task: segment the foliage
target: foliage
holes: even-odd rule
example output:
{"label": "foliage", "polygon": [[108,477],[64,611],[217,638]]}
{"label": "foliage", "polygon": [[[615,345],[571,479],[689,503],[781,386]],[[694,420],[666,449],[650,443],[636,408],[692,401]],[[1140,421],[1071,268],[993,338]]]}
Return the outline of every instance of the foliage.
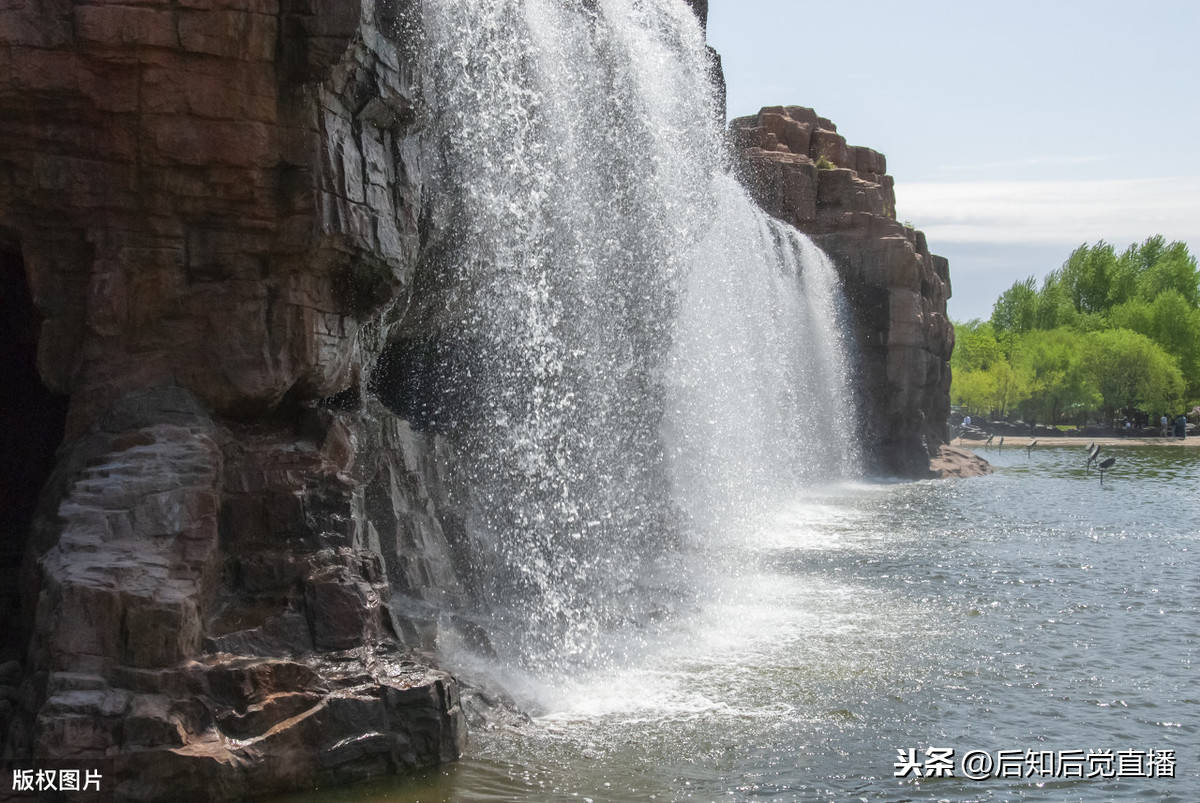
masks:
{"label": "foliage", "polygon": [[1082,357],[1088,346],[1088,337],[1065,327],[1048,331],[1034,331],[1025,336],[1014,358],[1015,362],[1029,379],[1029,397],[1021,407],[1022,415],[1026,420],[1056,423],[1065,417],[1074,421],[1098,406],[1102,400],[1094,373],[1086,369]]}
{"label": "foliage", "polygon": [[1075,309],[1082,313],[1103,313],[1109,309],[1113,301],[1112,294],[1116,284],[1117,258],[1111,245],[1101,241],[1094,246],[1082,245],[1073,252],[1056,275],[1052,274],[1052,281],[1062,284]]}
{"label": "foliage", "polygon": [[975,414],[1019,414],[1026,420],[1056,424],[1065,419],[1079,423],[1096,414],[1108,415],[1140,408],[1148,412],[1171,410],[1200,400],[1200,270],[1185,244],[1154,236],[1119,253],[1105,241],[1076,248],[1059,269],[1049,272],[1039,286],[1034,276],[1016,282],[997,299],[990,320],[956,324],[956,347],[951,362],[954,374],[951,398]]}
{"label": "foliage", "polygon": [[996,394],[996,385],[995,378],[990,372],[983,370],[954,372],[951,390],[951,397],[954,404],[965,408],[968,414],[978,416],[988,415],[993,409],[993,404]]}
{"label": "foliage", "polygon": [[1025,280],[1014,283],[1012,287],[1005,291],[995,303],[991,321],[995,331],[1020,333],[1028,331],[1036,326],[1037,318],[1038,294],[1034,277],[1030,276]]}
{"label": "foliage", "polygon": [[955,325],[955,346],[951,359],[951,367],[956,371],[975,371],[988,368],[993,363],[1004,358],[991,323],[976,319]]}
{"label": "foliage", "polygon": [[1095,334],[1083,358],[1085,369],[1095,380],[1102,398],[1103,408],[1110,416],[1117,411],[1139,408],[1149,410],[1163,410],[1181,405],[1184,387],[1183,377],[1174,359],[1146,336],[1124,329],[1113,329]]}

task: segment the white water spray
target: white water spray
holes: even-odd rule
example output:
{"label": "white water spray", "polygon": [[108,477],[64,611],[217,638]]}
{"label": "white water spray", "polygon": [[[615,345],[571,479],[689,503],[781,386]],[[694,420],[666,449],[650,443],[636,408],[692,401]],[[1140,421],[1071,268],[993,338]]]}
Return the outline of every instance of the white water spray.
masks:
{"label": "white water spray", "polygon": [[454,432],[475,499],[468,528],[501,659],[543,672],[622,658],[612,631],[638,625],[664,603],[662,576],[680,569],[675,557],[712,538],[731,538],[765,503],[805,482],[846,476],[856,471],[849,375],[836,274],[808,238],[764,215],[725,171],[708,55],[698,22],[683,0],[424,0],[425,84],[441,168],[434,217],[442,226],[436,270],[452,317],[456,396],[465,400]]}

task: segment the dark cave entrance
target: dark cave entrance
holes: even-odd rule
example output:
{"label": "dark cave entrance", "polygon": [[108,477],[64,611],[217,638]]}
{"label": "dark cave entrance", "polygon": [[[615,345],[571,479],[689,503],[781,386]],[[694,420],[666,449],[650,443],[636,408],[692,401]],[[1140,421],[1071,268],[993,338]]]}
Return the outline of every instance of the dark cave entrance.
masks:
{"label": "dark cave entrance", "polygon": [[52,393],[42,382],[36,367],[38,338],[42,319],[33,302],[20,249],[13,243],[0,239],[0,380],[4,384],[0,396],[0,623],[0,660],[19,657],[23,627],[10,626],[20,620],[19,574],[39,494],[54,466],[56,450],[63,438],[68,398]]}

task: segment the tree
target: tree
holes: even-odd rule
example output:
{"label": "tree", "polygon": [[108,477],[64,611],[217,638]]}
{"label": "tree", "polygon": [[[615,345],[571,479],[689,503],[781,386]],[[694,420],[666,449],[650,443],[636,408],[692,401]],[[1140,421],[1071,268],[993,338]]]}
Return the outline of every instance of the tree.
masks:
{"label": "tree", "polygon": [[966,408],[969,414],[983,416],[990,413],[996,393],[995,377],[986,370],[956,370],[953,375],[951,393],[953,403]]}
{"label": "tree", "polygon": [[1200,395],[1200,311],[1190,304],[1184,296],[1173,288],[1158,294],[1150,306],[1150,331],[1148,335],[1169,354],[1176,358],[1191,396]]}
{"label": "tree", "polygon": [[1081,245],[1070,255],[1058,274],[1058,279],[1062,284],[1076,309],[1082,313],[1106,313],[1112,304],[1111,291],[1118,272],[1117,258],[1112,246],[1100,240],[1095,246]]}
{"label": "tree", "polygon": [[1192,309],[1200,307],[1200,275],[1195,257],[1190,254],[1185,243],[1174,242],[1169,245],[1155,249],[1155,258],[1139,277],[1137,287],[1138,295],[1145,300],[1152,301],[1164,292],[1174,291],[1180,294]]}
{"label": "tree", "polygon": [[1036,328],[1046,330],[1069,326],[1078,326],[1081,316],[1075,306],[1067,289],[1058,277],[1057,272],[1053,272],[1045,278],[1037,299],[1036,316]]}
{"label": "tree", "polygon": [[1004,291],[994,305],[991,320],[992,326],[999,333],[1022,333],[1034,328],[1037,322],[1038,295],[1035,278],[1031,276],[1024,280],[1015,282],[1008,290]]}
{"label": "tree", "polygon": [[1115,412],[1137,408],[1156,410],[1176,406],[1181,402],[1184,391],[1183,377],[1175,360],[1147,336],[1125,329],[1113,329],[1092,335],[1084,359],[1085,366],[1100,393],[1104,410],[1110,419]]}
{"label": "tree", "polygon": [[1087,346],[1087,337],[1063,327],[1052,331],[1033,331],[1022,337],[1015,358],[1018,369],[1027,379],[1029,396],[1020,406],[1023,418],[1028,421],[1043,421],[1055,425],[1067,415],[1076,420],[1086,418],[1087,413],[1099,406],[1102,400],[1094,379],[1085,367],[1083,356]]}
{"label": "tree", "polygon": [[1127,329],[1149,337],[1170,355],[1176,358],[1188,388],[1193,394],[1200,391],[1200,310],[1194,309],[1176,289],[1169,289],[1159,293],[1150,303],[1141,298],[1134,298],[1113,309],[1110,315],[1111,328]]}
{"label": "tree", "polygon": [[1108,328],[1121,328],[1126,329],[1150,336],[1153,328],[1153,318],[1150,304],[1145,300],[1135,297],[1113,308],[1108,315]]}
{"label": "tree", "polygon": [[990,375],[995,388],[992,407],[1001,417],[1005,417],[1022,402],[1029,398],[1030,392],[1030,386],[1029,379],[1025,371],[1016,368],[1006,359],[993,364],[986,373]]}
{"label": "tree", "polygon": [[1078,246],[1059,269],[1049,272],[1038,288],[1034,276],[1016,282],[996,299],[990,320],[957,324],[958,340],[951,362],[954,372],[953,399],[975,411],[989,411],[1003,415],[1016,407],[1025,419],[1057,422],[1065,418],[1083,419],[1092,410],[1162,409],[1165,405],[1200,401],[1200,270],[1185,244],[1156,235],[1126,248],[1119,256],[1105,241]]}
{"label": "tree", "polygon": [[955,323],[955,346],[951,359],[951,366],[955,372],[984,370],[1003,356],[991,323],[974,319],[965,323]]}

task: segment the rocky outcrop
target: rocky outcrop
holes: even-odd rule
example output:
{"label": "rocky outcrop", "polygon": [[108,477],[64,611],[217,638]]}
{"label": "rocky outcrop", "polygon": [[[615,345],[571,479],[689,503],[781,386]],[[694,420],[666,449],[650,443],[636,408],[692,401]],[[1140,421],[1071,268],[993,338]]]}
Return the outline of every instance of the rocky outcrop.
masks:
{"label": "rocky outcrop", "polygon": [[[29,0],[0,7],[0,244],[6,270],[27,284],[31,332],[25,355],[50,396],[70,399],[57,424],[66,434],[32,520],[6,526],[0,570],[15,573],[13,555],[23,555],[21,618],[1,638],[16,703],[0,707],[2,751],[9,758],[106,760],[108,788],[120,799],[231,799],[332,780],[342,781],[454,759],[467,734],[456,682],[427,661],[438,616],[453,610],[463,594],[456,562],[453,460],[437,436],[415,432],[361,389],[368,367],[406,306],[420,249],[423,176],[419,143],[419,102],[398,1],[221,0],[70,3]],[[36,423],[38,410],[6,401],[6,418]]]}
{"label": "rocky outcrop", "polygon": [[989,462],[968,450],[944,444],[938,447],[937,454],[930,460],[930,470],[937,479],[963,478],[969,478],[985,476],[993,473],[993,469]]}
{"label": "rocky outcrop", "polygon": [[[3,356],[5,373],[32,391],[4,396],[4,428],[37,432],[17,444],[37,457],[4,464],[5,478],[33,466],[23,504],[0,534],[0,610],[7,615],[0,643],[0,754],[9,759],[104,761],[106,790],[125,800],[228,799],[360,778],[454,759],[467,737],[460,684],[434,666],[429,651],[441,631],[486,650],[486,635],[458,612],[468,606],[471,554],[465,540],[466,496],[451,447],[389,381],[437,382],[414,368],[397,331],[421,326],[423,312],[408,310],[429,231],[421,130],[422,103],[411,63],[419,40],[405,0],[139,0],[135,3],[25,0],[0,6],[0,250],[6,323],[15,322]],[[390,411],[374,397],[388,390]]]}
{"label": "rocky outcrop", "polygon": [[[33,393],[4,396],[5,429],[40,435],[19,441],[39,456],[26,496],[42,488],[0,534],[0,579],[19,589],[19,611],[0,635],[0,748],[5,758],[105,761],[105,786],[118,800],[237,799],[453,760],[463,748],[466,727],[460,684],[435,666],[429,651],[444,630],[486,649],[486,636],[457,612],[471,607],[466,490],[449,443],[411,405],[420,395],[403,383],[440,390],[396,333],[422,327],[424,314],[409,310],[419,266],[428,253],[420,100],[405,0],[30,0],[0,6],[0,240],[6,318],[20,335],[5,343],[5,378],[28,375]],[[859,338],[884,356],[878,383],[910,374],[924,352],[912,327],[904,328],[903,288],[924,298],[920,266],[909,279],[874,280],[865,266],[855,299],[894,313],[873,342],[868,326]],[[875,240],[828,217],[828,242]],[[819,210],[857,196],[812,182]],[[746,158],[782,172],[785,158],[809,151]],[[371,391],[400,386],[388,408]],[[775,205],[779,215],[799,206],[792,193]],[[895,440],[927,434],[928,421]],[[18,595],[0,594],[4,613]]]}
{"label": "rocky outcrop", "polygon": [[929,460],[948,439],[950,356],[955,338],[945,310],[951,290],[947,260],[930,254],[924,234],[896,220],[893,178],[886,174],[885,156],[868,148],[848,145],[831,121],[802,106],[764,108],[756,116],[734,119],[729,134],[746,184],[764,210],[809,234],[837,265],[853,313],[858,354],[858,382],[865,449],[875,471],[918,478],[929,474]]}

